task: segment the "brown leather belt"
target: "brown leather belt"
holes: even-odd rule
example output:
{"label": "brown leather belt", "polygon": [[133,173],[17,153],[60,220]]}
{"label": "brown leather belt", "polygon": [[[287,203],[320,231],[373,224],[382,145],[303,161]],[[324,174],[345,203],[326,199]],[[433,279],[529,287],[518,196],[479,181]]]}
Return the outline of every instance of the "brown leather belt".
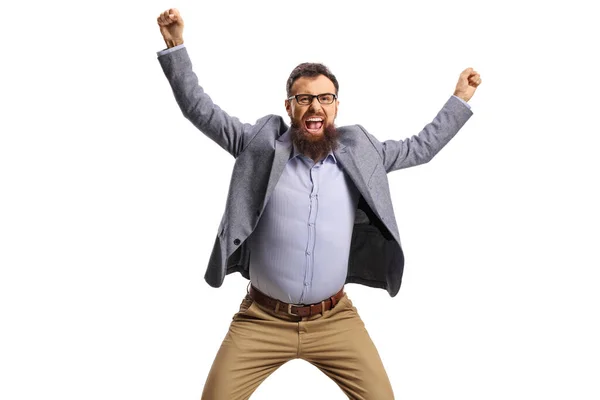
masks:
{"label": "brown leather belt", "polygon": [[266,308],[274,311],[302,317],[306,317],[322,313],[331,309],[340,301],[344,294],[343,288],[336,294],[318,303],[306,305],[288,304],[272,298],[264,294],[252,286],[250,286],[249,293],[250,297],[258,304]]}

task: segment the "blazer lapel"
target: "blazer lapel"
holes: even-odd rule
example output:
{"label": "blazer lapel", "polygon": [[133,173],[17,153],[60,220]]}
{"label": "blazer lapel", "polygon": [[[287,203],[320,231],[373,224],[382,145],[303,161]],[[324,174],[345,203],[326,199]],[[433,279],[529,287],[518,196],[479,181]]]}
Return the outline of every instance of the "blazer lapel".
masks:
{"label": "blazer lapel", "polygon": [[289,128],[285,133],[275,140],[275,151],[264,200],[263,203],[263,207],[268,201],[283,171],[288,160],[289,160],[292,153],[292,145]]}
{"label": "blazer lapel", "polygon": [[[341,164],[345,171],[354,183],[361,194],[372,208],[373,206],[373,200],[368,189],[368,179],[373,171],[365,171],[357,165],[356,161],[351,148],[340,143],[339,147],[334,152],[335,157]],[[365,175],[365,173],[370,175]]]}

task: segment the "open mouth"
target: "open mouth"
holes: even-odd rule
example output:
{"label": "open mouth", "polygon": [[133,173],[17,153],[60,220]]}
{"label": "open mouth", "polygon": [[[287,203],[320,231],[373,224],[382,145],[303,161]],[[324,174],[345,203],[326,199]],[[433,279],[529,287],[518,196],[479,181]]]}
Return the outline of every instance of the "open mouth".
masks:
{"label": "open mouth", "polygon": [[323,121],[324,121],[322,117],[311,117],[305,120],[305,127],[308,132],[312,134],[315,134],[320,132],[323,126]]}

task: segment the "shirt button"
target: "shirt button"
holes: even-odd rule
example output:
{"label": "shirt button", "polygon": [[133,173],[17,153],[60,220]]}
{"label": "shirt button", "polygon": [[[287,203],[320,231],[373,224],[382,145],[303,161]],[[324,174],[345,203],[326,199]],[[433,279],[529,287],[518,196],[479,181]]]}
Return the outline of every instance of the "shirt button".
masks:
{"label": "shirt button", "polygon": [[236,246],[240,244],[241,242],[240,240],[236,238],[233,243],[235,244],[233,245],[237,245]]}
{"label": "shirt button", "polygon": [[312,227],[314,224],[310,222],[309,221],[308,226]]}
{"label": "shirt button", "polygon": [[309,283],[308,282],[304,282],[304,286],[309,286]]}
{"label": "shirt button", "polygon": [[311,252],[310,251],[306,251],[307,256],[308,255],[311,255]]}

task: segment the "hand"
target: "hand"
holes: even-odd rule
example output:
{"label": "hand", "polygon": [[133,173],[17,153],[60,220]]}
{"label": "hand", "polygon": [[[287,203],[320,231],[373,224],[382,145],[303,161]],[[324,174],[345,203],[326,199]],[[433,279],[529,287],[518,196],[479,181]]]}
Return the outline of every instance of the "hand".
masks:
{"label": "hand", "polygon": [[160,14],[157,20],[162,35],[168,48],[174,47],[183,43],[183,39],[182,35],[184,26],[184,22],[177,9],[169,9]]}
{"label": "hand", "polygon": [[460,74],[458,82],[455,90],[454,95],[468,102],[474,94],[476,89],[480,85],[482,81],[480,75],[476,71],[471,68],[467,68]]}

